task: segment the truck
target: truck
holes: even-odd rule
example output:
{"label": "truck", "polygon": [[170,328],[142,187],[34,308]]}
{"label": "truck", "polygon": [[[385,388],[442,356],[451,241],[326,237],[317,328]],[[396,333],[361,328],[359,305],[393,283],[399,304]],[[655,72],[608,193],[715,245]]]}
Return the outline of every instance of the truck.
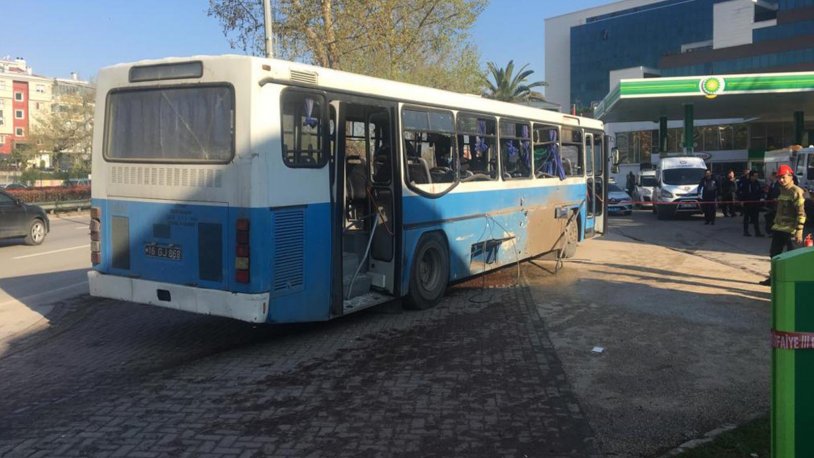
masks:
{"label": "truck", "polygon": [[702,210],[699,204],[698,186],[707,168],[703,159],[695,156],[674,156],[661,158],[658,163],[655,172],[656,181],[653,193],[653,211],[659,219],[668,219],[681,214],[685,215],[698,213]]}

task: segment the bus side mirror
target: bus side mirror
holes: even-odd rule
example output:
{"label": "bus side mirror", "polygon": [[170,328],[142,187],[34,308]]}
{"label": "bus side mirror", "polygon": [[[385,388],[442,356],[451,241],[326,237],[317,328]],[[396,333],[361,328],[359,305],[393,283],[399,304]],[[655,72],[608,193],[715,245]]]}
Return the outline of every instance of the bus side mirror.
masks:
{"label": "bus side mirror", "polygon": [[611,172],[615,174],[619,174],[619,151],[617,147],[613,147],[611,150]]}

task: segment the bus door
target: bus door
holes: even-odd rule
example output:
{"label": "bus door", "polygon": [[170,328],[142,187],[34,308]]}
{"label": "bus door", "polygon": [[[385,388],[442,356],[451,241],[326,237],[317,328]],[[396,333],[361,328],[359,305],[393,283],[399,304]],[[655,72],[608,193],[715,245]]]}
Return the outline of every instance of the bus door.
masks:
{"label": "bus door", "polygon": [[[324,92],[299,88],[287,88],[281,93],[282,141],[284,167],[272,167],[269,189],[274,189],[270,224],[270,255],[272,276],[269,321],[278,322],[311,321],[331,318],[325,304],[332,303],[332,282],[326,281],[331,275],[332,257],[328,255],[335,247],[337,238],[332,223],[335,205],[331,182],[335,165],[330,156],[328,146],[330,127],[327,99]],[[249,189],[247,185],[239,185],[240,190]]]}
{"label": "bus door", "polygon": [[606,219],[605,202],[606,190],[605,181],[604,138],[602,133],[585,133],[585,157],[588,192],[587,191],[585,235],[587,237],[604,234]]}
{"label": "bus door", "polygon": [[396,209],[394,165],[398,163],[394,156],[394,121],[395,105],[385,102],[350,96],[338,96],[338,120],[336,132],[336,160],[339,167],[337,193],[337,201],[342,209],[338,217],[342,232],[342,285],[343,313],[349,311],[360,302],[382,302],[386,297],[395,294],[396,250]]}

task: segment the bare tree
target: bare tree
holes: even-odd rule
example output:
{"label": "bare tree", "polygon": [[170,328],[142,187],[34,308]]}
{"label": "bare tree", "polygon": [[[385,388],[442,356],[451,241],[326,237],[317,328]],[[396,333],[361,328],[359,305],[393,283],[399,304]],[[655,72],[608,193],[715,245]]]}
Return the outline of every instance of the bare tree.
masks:
{"label": "bare tree", "polygon": [[86,89],[77,93],[62,95],[54,99],[50,112],[36,119],[31,128],[31,133],[29,137],[29,150],[34,153],[50,153],[57,163],[63,162],[63,158],[69,158],[71,168],[77,167],[77,162],[83,161],[91,149],[93,122],[94,94],[92,90]]}
{"label": "bare tree", "polygon": [[[478,91],[482,74],[479,68],[477,50],[468,41],[468,31],[485,6],[487,0],[416,0],[409,2],[398,0],[280,0],[275,2],[274,15],[275,53],[283,58],[302,61],[326,67],[397,80],[468,92]],[[263,52],[263,16],[261,0],[210,0],[209,14],[218,17],[231,45],[260,56]]]}

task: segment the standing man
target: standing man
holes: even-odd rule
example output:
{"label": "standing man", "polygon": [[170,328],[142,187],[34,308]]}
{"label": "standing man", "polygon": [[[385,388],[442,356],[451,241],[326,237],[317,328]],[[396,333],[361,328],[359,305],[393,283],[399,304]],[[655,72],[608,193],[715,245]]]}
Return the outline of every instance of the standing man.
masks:
{"label": "standing man", "polygon": [[[779,167],[777,174],[781,189],[777,201],[777,205],[772,232],[772,241],[770,249],[770,257],[774,257],[790,246],[792,240],[799,245],[803,240],[803,230],[806,222],[805,203],[805,192],[793,183],[793,172],[790,166],[784,164]],[[759,284],[766,285],[771,285],[771,276]]]}
{"label": "standing man", "polygon": [[722,181],[720,199],[721,207],[724,217],[728,216],[735,217],[735,207],[733,203],[737,186],[734,175],[734,171],[730,170],[727,175]]}
{"label": "standing man", "polygon": [[745,216],[745,210],[742,201],[746,199],[743,198],[743,190],[749,182],[750,169],[744,169],[743,174],[737,179],[736,183],[736,191],[737,197],[739,202],[736,204],[736,208],[738,208],[742,216]]}
{"label": "standing man", "polygon": [[635,176],[631,170],[627,176],[626,183],[626,188],[629,195],[632,196],[636,186],[636,180]]}
{"label": "standing man", "polygon": [[698,186],[698,191],[701,197],[702,202],[701,204],[705,220],[705,225],[715,225],[716,207],[716,202],[720,188],[717,178],[712,175],[711,170],[707,169],[704,176]]}
{"label": "standing man", "polygon": [[759,213],[763,192],[760,184],[757,180],[757,172],[752,170],[749,174],[749,179],[742,185],[741,192],[741,198],[743,205],[744,212],[743,227],[743,236],[751,236],[748,227],[751,221],[754,227],[756,237],[763,237],[759,225]]}

